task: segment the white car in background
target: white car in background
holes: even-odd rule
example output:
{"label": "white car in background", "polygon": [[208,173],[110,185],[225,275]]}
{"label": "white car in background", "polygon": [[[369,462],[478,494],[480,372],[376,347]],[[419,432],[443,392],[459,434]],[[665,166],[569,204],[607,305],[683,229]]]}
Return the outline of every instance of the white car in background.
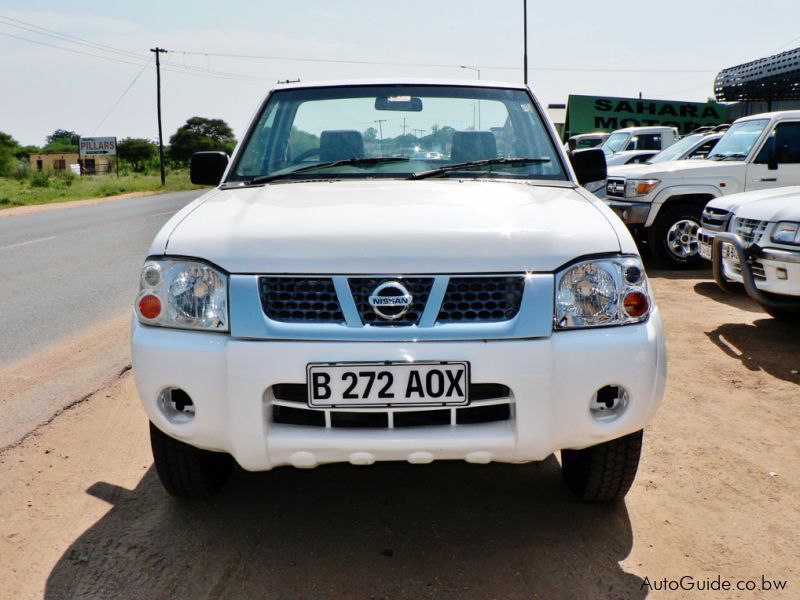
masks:
{"label": "white car in background", "polygon": [[[368,465],[380,460],[426,464],[436,460],[461,460],[471,463],[539,461],[560,450],[565,483],[581,500],[610,501],[623,497],[636,476],[643,435],[665,392],[666,355],[662,325],[636,245],[620,219],[578,183],[605,176],[604,154],[598,149],[575,151],[569,160],[544,112],[527,85],[458,81],[286,83],[271,90],[230,161],[223,153],[199,153],[192,159],[192,181],[216,187],[177,213],[156,236],[142,269],[132,331],[133,373],[148,418],[156,470],[167,492],[183,499],[207,497],[222,488],[235,462],[250,471],[266,471],[285,464],[304,469],[327,463]],[[420,142],[429,146],[437,135],[447,151],[436,169],[425,159],[397,155],[405,119],[413,120]],[[482,102],[484,130],[456,130],[457,125],[471,120],[476,102]],[[382,143],[365,146],[363,130],[382,118]],[[305,131],[303,151],[292,150],[295,131]]]}
{"label": "white car in background", "polygon": [[647,162],[661,152],[657,150],[628,150],[618,152],[609,156],[607,156],[606,161],[608,167],[620,165],[639,164]]}
{"label": "white car in background", "polygon": [[747,293],[771,315],[782,320],[800,321],[800,186],[789,187],[736,194],[712,200],[705,208],[699,235],[701,256],[712,261],[715,280],[722,290],[733,291],[731,282],[743,284]]}

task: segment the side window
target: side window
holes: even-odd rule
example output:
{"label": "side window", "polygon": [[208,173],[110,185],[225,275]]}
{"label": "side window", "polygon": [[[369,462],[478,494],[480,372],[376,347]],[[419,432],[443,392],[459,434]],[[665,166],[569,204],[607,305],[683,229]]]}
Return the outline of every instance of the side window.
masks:
{"label": "side window", "polygon": [[782,123],[776,126],[775,143],[775,158],[779,164],[796,164],[800,163],[800,122],[790,122],[788,123]]}
{"label": "side window", "polygon": [[770,156],[774,148],[774,159],[779,164],[796,164],[800,163],[800,122],[788,122],[784,123],[779,123],[772,131],[759,152],[754,163],[763,164],[767,164],[770,160]]}
{"label": "side window", "polygon": [[639,135],[636,149],[641,150],[660,150],[662,146],[661,139],[661,134],[646,134],[642,135]]}

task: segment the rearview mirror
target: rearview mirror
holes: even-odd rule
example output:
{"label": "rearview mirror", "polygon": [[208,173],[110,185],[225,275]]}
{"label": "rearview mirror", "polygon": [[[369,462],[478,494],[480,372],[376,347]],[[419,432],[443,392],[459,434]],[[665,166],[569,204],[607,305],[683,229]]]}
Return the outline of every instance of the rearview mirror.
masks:
{"label": "rearview mirror", "polygon": [[193,184],[217,186],[220,182],[228,164],[228,156],[224,152],[208,151],[194,153],[191,160],[190,171],[190,179]]}
{"label": "rearview mirror", "polygon": [[387,97],[377,97],[374,106],[376,110],[383,111],[396,111],[419,112],[423,110],[422,100],[418,97],[404,96],[389,96]]}
{"label": "rearview mirror", "polygon": [[591,148],[582,150],[575,150],[569,154],[571,163],[579,184],[583,185],[593,181],[600,181],[607,178],[607,167],[605,153],[600,148]]}

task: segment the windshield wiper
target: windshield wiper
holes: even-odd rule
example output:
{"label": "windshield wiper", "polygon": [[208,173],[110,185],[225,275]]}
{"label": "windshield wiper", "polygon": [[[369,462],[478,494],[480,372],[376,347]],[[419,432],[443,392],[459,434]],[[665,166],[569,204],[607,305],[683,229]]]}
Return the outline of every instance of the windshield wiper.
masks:
{"label": "windshield wiper", "polygon": [[535,164],[541,164],[551,162],[551,158],[493,158],[452,164],[439,168],[431,170],[418,172],[411,174],[407,179],[420,179],[434,177],[454,171],[472,168],[478,168],[486,166],[505,165],[514,167]]}
{"label": "windshield wiper", "polygon": [[390,162],[408,161],[410,159],[406,157],[370,157],[366,158],[352,158],[314,164],[305,166],[286,172],[254,177],[254,178],[244,182],[244,185],[255,185],[289,177],[295,174],[320,169],[324,169],[342,166],[364,166]]}
{"label": "windshield wiper", "polygon": [[739,159],[743,159],[747,157],[747,154],[743,153],[733,153],[725,155],[717,154],[707,157],[708,160],[722,161],[726,160]]}

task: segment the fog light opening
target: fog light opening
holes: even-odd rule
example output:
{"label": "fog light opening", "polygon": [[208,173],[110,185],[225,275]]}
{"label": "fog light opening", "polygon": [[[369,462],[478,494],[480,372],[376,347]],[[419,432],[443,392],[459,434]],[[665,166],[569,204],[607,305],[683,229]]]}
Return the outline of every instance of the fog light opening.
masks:
{"label": "fog light opening", "polygon": [[167,388],[160,393],[158,400],[158,406],[164,416],[171,422],[176,424],[189,422],[195,417],[195,406],[189,395],[183,390],[179,388]]}
{"label": "fog light opening", "polygon": [[620,386],[612,385],[607,385],[597,390],[590,402],[590,411],[593,417],[598,420],[613,420],[617,418],[626,410],[629,399],[629,395],[626,389]]}
{"label": "fog light opening", "polygon": [[783,268],[777,268],[776,271],[776,275],[778,279],[783,280],[787,280],[788,278],[788,273],[787,269]]}

